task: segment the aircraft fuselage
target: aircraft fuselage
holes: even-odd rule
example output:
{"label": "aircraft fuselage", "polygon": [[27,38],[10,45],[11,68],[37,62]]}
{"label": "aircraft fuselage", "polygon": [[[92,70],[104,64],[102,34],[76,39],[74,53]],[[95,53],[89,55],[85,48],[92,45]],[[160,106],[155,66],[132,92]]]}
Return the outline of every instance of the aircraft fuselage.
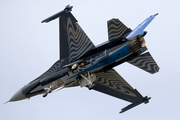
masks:
{"label": "aircraft fuselage", "polygon": [[[124,39],[124,42],[118,43],[118,40],[114,42],[110,42],[98,47],[93,50],[90,51],[79,59],[72,64],[66,65],[66,62],[62,63],[61,67],[59,71],[47,77],[41,78],[39,78],[31,82],[20,90],[24,96],[23,99],[32,97],[33,96],[44,93],[45,95],[43,96],[45,96],[49,93],[56,91],[65,87],[69,87],[70,86],[78,81],[79,85],[82,87],[87,86],[92,87],[92,85],[95,80],[94,81],[88,78],[88,75],[90,76],[93,74],[95,77],[95,73],[99,71],[103,71],[105,72],[109,70],[118,65],[119,64],[113,64],[118,62],[122,63],[126,61],[123,59],[125,59],[129,56],[135,53],[141,46],[140,37],[141,39],[144,37],[140,36],[139,37],[135,37],[129,40],[127,39],[121,38]],[[72,66],[74,65],[77,64],[77,68],[74,70],[72,70]],[[89,55],[91,56],[86,56]],[[63,60],[66,61],[68,60]]]}
{"label": "aircraft fuselage", "polygon": [[158,66],[149,52],[146,52],[148,49],[145,44],[144,36],[148,33],[144,30],[157,14],[153,15],[146,19],[133,30],[133,31],[124,24],[118,19],[114,18],[108,21],[108,41],[98,46],[95,46],[83,30],[79,25],[75,17],[71,14],[72,6],[68,5],[65,8],[65,9],[53,15],[42,21],[42,23],[47,23],[59,17],[59,31],[60,55],[60,59],[50,67],[47,71],[37,78],[26,85],[14,94],[8,102],[16,101],[32,97],[36,95],[43,94],[43,97],[45,97],[50,93],[54,92],[67,87],[76,87],[74,86],[86,87],[124,100],[133,103],[122,109],[120,113],[124,112],[142,103],[148,103],[150,98],[151,97],[144,97],[135,89],[126,82],[113,68],[114,67],[125,62],[127,62],[149,73],[153,74],[159,71],[159,67]]}

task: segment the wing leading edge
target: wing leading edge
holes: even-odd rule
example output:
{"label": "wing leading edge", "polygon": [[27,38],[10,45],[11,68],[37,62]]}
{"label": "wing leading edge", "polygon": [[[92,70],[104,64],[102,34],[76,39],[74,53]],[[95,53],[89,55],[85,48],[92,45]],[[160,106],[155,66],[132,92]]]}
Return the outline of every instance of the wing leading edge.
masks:
{"label": "wing leading edge", "polygon": [[110,70],[104,74],[104,72],[100,72],[96,74],[97,76],[97,80],[95,82],[95,86],[91,89],[93,89],[100,92],[107,94],[114,97],[119,98],[132,103],[132,104],[122,109],[121,113],[130,109],[144,102],[148,99],[146,99],[135,89],[133,89],[118,73],[114,70],[112,69]]}
{"label": "wing leading edge", "polygon": [[89,38],[83,30],[79,25],[77,22],[77,21],[71,13],[67,13],[66,15],[60,17],[60,51],[60,58],[62,59],[68,57],[70,63],[79,58],[83,55],[88,51],[96,47],[94,45]]}
{"label": "wing leading edge", "polygon": [[88,51],[96,47],[94,45],[89,38],[83,30],[79,25],[77,22],[78,22],[74,16],[71,13],[72,6],[69,6],[68,4],[64,10],[59,12],[52,16],[42,21],[42,23],[46,22],[46,23],[57,18],[59,18],[59,23],[60,47],[60,58],[61,60],[67,58],[69,62],[70,63],[79,58]]}

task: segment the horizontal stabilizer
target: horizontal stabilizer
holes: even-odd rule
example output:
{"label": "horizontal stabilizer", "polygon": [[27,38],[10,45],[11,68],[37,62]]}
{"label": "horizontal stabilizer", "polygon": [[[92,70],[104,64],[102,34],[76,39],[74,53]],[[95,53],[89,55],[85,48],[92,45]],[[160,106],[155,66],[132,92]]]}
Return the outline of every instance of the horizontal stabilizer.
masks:
{"label": "horizontal stabilizer", "polygon": [[119,19],[112,19],[107,22],[108,26],[108,33],[109,41],[112,41],[121,37],[126,37],[132,30],[128,28],[127,27],[127,26],[122,23]]}
{"label": "horizontal stabilizer", "polygon": [[141,55],[131,60],[127,61],[129,63],[137,67],[139,67],[139,68],[144,70],[152,74],[153,74],[159,71],[159,67],[158,66],[154,60],[149,52],[146,53]]}
{"label": "horizontal stabilizer", "polygon": [[146,47],[143,47],[138,50],[139,54],[141,54],[148,50],[149,49],[145,46]]}

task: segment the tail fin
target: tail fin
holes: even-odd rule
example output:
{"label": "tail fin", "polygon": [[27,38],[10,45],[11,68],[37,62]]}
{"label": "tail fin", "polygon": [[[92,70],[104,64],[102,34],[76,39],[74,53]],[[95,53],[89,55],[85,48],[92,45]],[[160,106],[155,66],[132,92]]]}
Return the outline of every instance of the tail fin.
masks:
{"label": "tail fin", "polygon": [[44,20],[43,22],[48,22],[55,19],[59,17],[59,24],[60,46],[60,59],[64,59],[65,58],[69,59],[69,62],[71,62],[79,58],[88,51],[95,47],[94,45],[82,29],[78,24],[76,19],[70,12],[72,7],[71,6],[67,6],[64,10]]}
{"label": "tail fin", "polygon": [[139,35],[143,36],[148,33],[145,31],[143,31],[155,17],[156,15],[157,17],[158,13],[154,15],[152,15],[148,18],[146,19],[133,30],[126,38],[128,38],[126,39]]}
{"label": "tail fin", "polygon": [[[135,66],[148,72],[153,74],[159,71],[159,67],[158,66],[149,52],[144,53],[147,49],[146,45],[145,47],[140,48],[138,51],[139,55],[131,60],[127,61],[128,62],[131,64],[135,65]],[[138,35],[144,36],[147,32],[143,31],[148,25],[158,14],[154,14],[156,15],[151,15],[150,17],[145,20],[132,31],[126,38],[130,38]]]}

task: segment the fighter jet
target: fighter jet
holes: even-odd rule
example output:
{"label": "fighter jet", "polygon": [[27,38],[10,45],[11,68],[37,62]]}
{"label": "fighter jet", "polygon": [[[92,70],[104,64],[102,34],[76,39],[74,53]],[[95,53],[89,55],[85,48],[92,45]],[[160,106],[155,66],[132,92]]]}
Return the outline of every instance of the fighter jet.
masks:
{"label": "fighter jet", "polygon": [[118,19],[112,19],[107,22],[108,28],[108,41],[105,42],[97,46],[94,45],[83,30],[79,25],[78,22],[71,12],[73,7],[69,5],[64,8],[65,9],[46,19],[41,22],[43,23],[47,23],[57,18],[59,18],[60,59],[56,62],[44,73],[40,76],[23,87],[18,91],[14,94],[8,102],[18,101],[20,100],[27,99],[40,94],[45,97],[49,94],[64,88],[78,86],[82,87],[86,87],[90,90],[95,90],[109,95],[132,103],[126,107],[122,109],[120,113],[124,112],[142,103],[148,103],[150,98],[146,96],[144,97],[135,89],[128,84],[113,68],[125,62],[129,63],[149,73],[153,74],[159,71],[159,67],[158,66],[149,52],[147,52],[148,48],[146,46],[144,36],[148,33],[144,30],[148,25],[158,14],[152,15],[146,19],[133,30],[132,30],[125,25]]}

